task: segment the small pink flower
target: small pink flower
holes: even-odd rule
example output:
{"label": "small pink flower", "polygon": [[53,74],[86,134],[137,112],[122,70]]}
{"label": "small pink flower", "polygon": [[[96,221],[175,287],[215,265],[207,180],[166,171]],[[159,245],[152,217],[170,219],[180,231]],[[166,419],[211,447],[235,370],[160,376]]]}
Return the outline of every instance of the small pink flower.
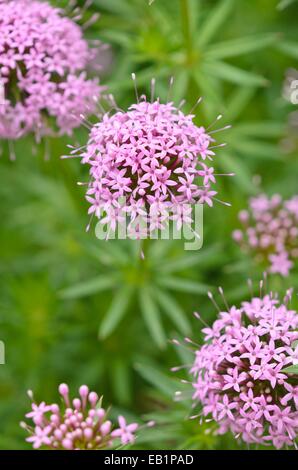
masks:
{"label": "small pink flower", "polygon": [[51,431],[51,426],[46,426],[43,428],[36,426],[34,430],[34,434],[26,439],[27,442],[33,443],[33,448],[36,449],[42,446],[43,445],[48,446],[51,444],[51,440],[48,436]]}
{"label": "small pink flower", "polygon": [[230,402],[230,401],[227,395],[224,395],[222,400],[222,404],[221,402],[217,402],[217,408],[218,414],[217,418],[218,420],[222,420],[223,418],[227,417],[232,420],[234,420],[234,416],[232,412],[233,409],[237,408],[238,404],[234,402]]}
{"label": "small pink flower", "polygon": [[46,413],[52,408],[44,403],[46,402],[42,402],[38,405],[37,405],[34,403],[32,403],[32,411],[26,414],[25,416],[32,419],[36,425],[40,425],[42,423],[45,412]]}
{"label": "small pink flower", "polygon": [[134,434],[138,427],[138,423],[127,424],[125,419],[123,416],[119,416],[118,420],[119,424],[119,428],[113,431],[111,435],[113,436],[111,437],[120,437],[123,445],[126,445],[130,443],[134,443],[135,438]]}
{"label": "small pink flower", "polygon": [[294,386],[286,382],[285,381],[284,386],[288,393],[281,398],[281,403],[285,406],[290,400],[294,400],[297,410],[298,408],[298,385]]}
{"label": "small pink flower", "polygon": [[240,386],[239,386],[245,379],[247,374],[244,372],[239,373],[237,368],[236,367],[232,370],[231,375],[223,375],[224,381],[225,381],[225,385],[223,386],[223,390],[227,390],[228,389],[233,388],[235,391],[240,392]]}

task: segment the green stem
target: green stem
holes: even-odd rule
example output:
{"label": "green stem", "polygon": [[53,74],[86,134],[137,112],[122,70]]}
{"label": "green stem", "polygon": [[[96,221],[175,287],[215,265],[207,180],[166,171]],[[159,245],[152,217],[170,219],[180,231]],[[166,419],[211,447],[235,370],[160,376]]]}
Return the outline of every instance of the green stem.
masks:
{"label": "green stem", "polygon": [[182,29],[186,51],[187,62],[190,64],[192,61],[192,57],[193,53],[192,48],[192,41],[190,23],[190,18],[189,1],[187,0],[180,0],[181,19],[182,25]]}

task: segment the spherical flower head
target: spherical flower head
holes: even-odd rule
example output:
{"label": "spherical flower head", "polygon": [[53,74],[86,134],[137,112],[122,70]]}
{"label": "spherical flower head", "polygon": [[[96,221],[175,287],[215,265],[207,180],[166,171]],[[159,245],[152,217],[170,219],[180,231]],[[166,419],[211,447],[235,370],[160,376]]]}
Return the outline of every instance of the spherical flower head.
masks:
{"label": "spherical flower head", "polygon": [[202,405],[202,415],[209,416],[219,425],[218,433],[230,431],[237,437],[250,444],[272,445],[277,448],[296,445],[295,441],[298,431],[298,375],[284,370],[296,363],[298,355],[297,340],[298,313],[288,308],[287,304],[292,293],[288,292],[287,296],[282,302],[273,294],[243,302],[239,308],[233,307],[220,313],[218,318],[210,328],[203,328],[206,343],[195,352],[195,361],[190,371],[193,377],[193,400]]}
{"label": "spherical flower head", "polygon": [[144,95],[137,103],[130,106],[127,112],[118,111],[114,114],[105,114],[102,120],[92,127],[86,148],[82,154],[82,162],[90,166],[90,180],[86,196],[90,206],[89,213],[95,215],[103,225],[108,224],[113,233],[118,224],[128,220],[128,229],[137,232],[145,231],[144,237],[155,230],[162,230],[170,220],[174,220],[179,231],[182,224],[191,222],[190,205],[197,203],[212,206],[217,192],[214,188],[216,184],[216,177],[212,163],[214,154],[211,144],[214,140],[204,127],[199,127],[194,124],[192,115],[186,115],[171,102],[163,104],[158,99],[150,103]]}
{"label": "spherical flower head", "polygon": [[44,135],[56,133],[63,134],[70,134],[73,128],[80,125],[79,115],[83,113],[93,113],[95,109],[94,97],[98,97],[101,90],[97,80],[89,80],[86,76],[86,69],[95,56],[96,48],[90,48],[83,36],[82,31],[78,24],[66,17],[61,9],[55,8],[46,2],[35,0],[9,0],[0,2],[0,75],[2,94],[2,98],[0,102],[0,138],[13,140],[33,131],[38,139]]}
{"label": "spherical flower head", "polygon": [[22,421],[21,426],[28,431],[30,435],[25,441],[32,443],[34,450],[42,447],[46,449],[61,450],[99,450],[114,447],[117,441],[124,445],[133,444],[135,437],[135,433],[138,427],[136,423],[127,424],[123,416],[118,416],[119,428],[113,426],[112,422],[107,419],[107,412],[101,406],[101,400],[95,392],[90,391],[86,385],[82,385],[79,389],[79,397],[75,398],[71,400],[69,394],[69,387],[65,384],[61,384],[58,389],[62,399],[62,405],[54,404],[47,405],[44,401],[38,404],[33,401],[33,396],[32,392],[28,393],[29,397],[32,401],[31,411],[26,414],[26,418],[32,420],[34,426],[30,426],[26,423]]}
{"label": "spherical flower head", "polygon": [[241,246],[244,251],[254,253],[259,261],[264,263],[268,266],[271,273],[278,273],[284,277],[288,276],[291,269],[294,265],[294,261],[298,256],[298,196],[295,196],[288,200],[283,200],[281,196],[277,194],[271,197],[263,194],[249,200],[249,211],[240,211],[239,216],[239,220],[243,226],[242,230],[235,230],[233,233],[234,240]]}

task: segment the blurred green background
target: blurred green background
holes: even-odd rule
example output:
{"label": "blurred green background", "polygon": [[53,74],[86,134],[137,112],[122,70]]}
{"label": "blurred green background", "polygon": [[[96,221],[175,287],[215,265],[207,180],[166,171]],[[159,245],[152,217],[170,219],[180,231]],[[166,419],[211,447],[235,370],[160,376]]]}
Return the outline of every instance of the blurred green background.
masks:
{"label": "blurred green background", "polygon": [[[87,133],[80,129],[73,138],[52,139],[36,147],[31,136],[15,144],[17,161],[9,161],[7,143],[1,141],[2,153],[0,164],[0,338],[6,345],[6,365],[0,365],[0,449],[30,448],[24,441],[25,434],[18,424],[29,406],[25,391],[32,387],[38,400],[56,401],[58,383],[67,381],[74,390],[84,382],[104,396],[104,403],[138,420],[153,417],[159,423],[155,428],[141,433],[137,442],[139,448],[212,448],[233,449],[238,447],[231,436],[214,437],[208,425],[186,420],[191,408],[188,399],[178,404],[173,399],[175,390],[181,389],[178,374],[171,374],[170,367],[192,360],[189,352],[169,344],[169,339],[187,334],[200,341],[200,326],[192,316],[193,310],[199,310],[208,323],[215,318],[216,312],[206,295],[209,288],[214,292],[221,285],[230,304],[242,302],[248,294],[246,279],[252,277],[256,290],[263,268],[244,256],[231,239],[231,232],[238,227],[237,212],[246,206],[248,197],[261,191],[278,192],[287,198],[297,193],[298,162],[297,129],[289,127],[289,115],[298,109],[283,97],[282,90],[287,69],[298,67],[298,41],[297,32],[298,2],[270,0],[155,0],[150,7],[147,0],[94,0],[86,16],[98,11],[102,17],[85,33],[90,39],[98,38],[111,45],[103,60],[102,80],[123,109],[135,100],[131,73],[136,72],[139,94],[149,92],[151,77],[157,79],[157,92],[163,100],[167,99],[169,77],[175,78],[172,96],[175,102],[186,99],[185,111],[190,110],[200,95],[205,99],[197,110],[196,124],[209,125],[220,112],[224,115],[220,125],[232,124],[232,129],[217,135],[219,142],[227,142],[229,146],[218,150],[214,165],[217,169],[236,173],[236,177],[220,180],[220,198],[233,204],[231,208],[218,205],[204,210],[204,246],[199,252],[187,252],[180,241],[151,242],[144,263],[140,262],[137,242],[121,241],[102,242],[96,239],[93,227],[88,234],[85,230],[88,220],[84,190],[76,185],[77,180],[87,180],[87,170],[76,160],[61,160],[60,156],[67,153],[66,143],[86,142]],[[288,279],[270,278],[270,287],[283,293],[286,288],[298,286],[297,266]],[[50,149],[50,161],[45,161],[45,145]]]}

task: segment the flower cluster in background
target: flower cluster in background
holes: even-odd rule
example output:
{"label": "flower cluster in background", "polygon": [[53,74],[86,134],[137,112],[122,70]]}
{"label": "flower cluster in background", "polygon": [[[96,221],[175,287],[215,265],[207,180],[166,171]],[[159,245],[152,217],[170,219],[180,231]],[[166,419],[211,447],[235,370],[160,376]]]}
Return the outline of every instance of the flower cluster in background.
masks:
{"label": "flower cluster in background", "polygon": [[295,445],[298,429],[298,394],[297,375],[284,372],[287,366],[297,363],[298,345],[298,314],[287,306],[292,292],[288,292],[283,302],[279,300],[277,294],[253,298],[242,303],[239,309],[233,306],[228,310],[219,314],[219,318],[209,327],[203,329],[206,343],[196,351],[194,363],[190,371],[193,376],[193,386],[195,390],[193,400],[202,404],[204,416],[211,416],[219,425],[218,433],[230,431],[237,437],[250,444],[272,444],[277,448]]}
{"label": "flower cluster in background", "polygon": [[143,96],[141,101],[131,106],[127,112],[118,111],[113,115],[105,114],[101,122],[93,126],[87,146],[81,155],[83,163],[90,165],[90,181],[87,192],[87,200],[91,205],[89,212],[99,218],[102,224],[109,224],[114,232],[118,223],[123,222],[124,218],[123,214],[128,214],[131,228],[138,217],[144,222],[145,230],[151,231],[164,228],[171,217],[176,222],[179,229],[183,223],[191,222],[191,213],[184,210],[185,205],[195,203],[212,205],[217,193],[212,186],[216,183],[216,175],[210,163],[214,155],[211,144],[214,140],[204,127],[197,127],[193,122],[193,115],[186,115],[170,102],[163,104],[158,100],[149,103]]}
{"label": "flower cluster in background", "polygon": [[[138,449],[234,450],[292,447],[297,430],[297,407],[298,365],[296,340],[287,344],[292,332],[290,311],[298,311],[297,280],[295,197],[291,203],[291,215],[284,201],[271,210],[271,194],[280,193],[283,199],[297,195],[297,88],[297,0],[252,0],[243,3],[236,0],[0,0],[0,157],[0,276],[0,336],[9,351],[9,360],[0,369],[0,449],[95,449],[118,448],[128,443]],[[201,345],[187,342],[196,324],[190,312],[199,304],[206,324],[212,325],[217,316],[205,295],[213,285],[222,285],[227,300],[220,321],[230,315],[232,323],[221,329],[218,336],[207,339],[205,346],[226,355],[220,364],[215,364],[214,354],[206,364],[204,409],[209,398],[218,397],[217,409],[205,416],[198,399],[193,397],[195,377],[178,385],[169,368],[177,361],[176,352],[167,346],[169,336],[184,337],[189,346],[178,348],[180,370],[189,370]],[[274,305],[279,316],[268,326],[271,295],[265,299],[253,282],[266,269],[268,292],[294,286],[292,301]],[[268,195],[256,202],[261,220],[254,220],[255,209],[242,212],[244,227],[234,235],[245,251],[244,255],[231,237],[240,208],[248,208],[247,197],[258,191]],[[67,385],[61,385],[62,401],[56,390],[62,376],[71,389],[82,383],[94,384],[113,406],[111,413],[85,386],[69,397]],[[254,296],[251,318],[262,310],[262,317],[252,320],[241,310],[241,321],[228,304],[239,306],[249,295]],[[186,233],[205,241],[201,249],[187,251],[181,242]],[[28,406],[24,390],[37,387],[40,399]],[[91,219],[96,222],[96,234],[84,231],[88,207]],[[217,131],[230,128],[223,138],[228,144],[217,152]],[[213,367],[226,390],[214,388],[216,376],[208,376],[208,366]],[[195,228],[203,213],[201,203],[214,206],[204,211],[204,234]],[[156,422],[154,429],[136,429],[136,421]],[[103,243],[108,227],[116,227],[120,229]],[[259,210],[265,200],[272,219]],[[217,203],[218,198],[233,204],[228,210]],[[155,239],[137,243],[129,239],[138,237]],[[67,152],[76,158],[70,161],[59,158]],[[12,165],[8,155],[22,154]],[[249,287],[243,284],[248,276],[253,280]],[[120,237],[128,226],[131,230],[128,236]],[[220,177],[224,173],[235,174],[234,178]],[[220,112],[222,119],[209,125]],[[285,279],[276,271],[290,274]],[[44,163],[44,154],[53,156]],[[280,12],[277,5],[289,7]],[[21,428],[18,423],[27,414]]]}
{"label": "flower cluster in background", "polygon": [[239,213],[239,219],[243,226],[243,230],[235,230],[233,233],[234,240],[247,252],[252,252],[256,254],[257,259],[270,265],[269,271],[272,273],[278,273],[284,276],[288,276],[290,270],[294,264],[293,260],[298,257],[298,196],[294,196],[288,200],[283,200],[281,196],[277,194],[271,197],[264,194],[250,199],[249,206],[249,211],[244,210]]}
{"label": "flower cluster in background", "polygon": [[44,401],[39,404],[34,402],[32,391],[27,392],[32,401],[32,410],[26,414],[26,418],[32,420],[33,427],[24,422],[20,425],[31,434],[26,440],[33,445],[34,450],[41,447],[56,450],[97,450],[109,448],[115,446],[117,442],[123,445],[134,443],[135,437],[135,432],[139,426],[135,423],[127,424],[124,416],[119,416],[118,421],[119,427],[115,427],[107,417],[107,412],[101,405],[102,399],[98,397],[97,393],[89,390],[86,385],[82,385],[79,389],[79,398],[70,399],[69,394],[69,387],[65,384],[60,384],[59,391],[63,402],[61,407],[56,403],[47,405]]}
{"label": "flower cluster in background", "polygon": [[34,132],[38,140],[41,136],[58,131],[61,134],[71,132],[73,128],[80,125],[80,113],[93,112],[95,108],[94,98],[99,96],[101,89],[97,79],[86,79],[86,68],[95,56],[96,48],[90,48],[87,41],[83,37],[82,29],[73,21],[65,16],[62,10],[52,7],[49,3],[35,0],[14,0],[6,2],[0,1],[0,71],[1,81],[4,86],[4,99],[0,104],[0,139],[17,139],[30,132]]}

